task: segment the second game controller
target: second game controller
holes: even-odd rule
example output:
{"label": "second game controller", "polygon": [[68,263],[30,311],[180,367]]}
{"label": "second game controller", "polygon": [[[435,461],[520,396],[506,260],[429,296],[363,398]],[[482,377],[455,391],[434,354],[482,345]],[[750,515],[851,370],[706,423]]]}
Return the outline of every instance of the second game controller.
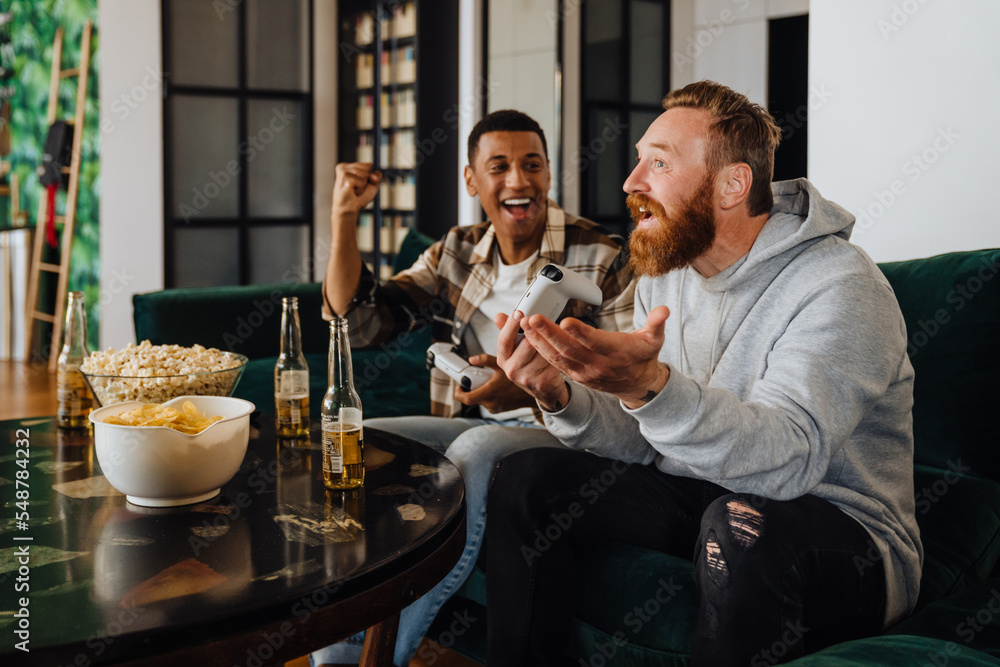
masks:
{"label": "second game controller", "polygon": [[457,353],[452,345],[444,342],[431,344],[427,351],[427,368],[435,367],[441,370],[458,383],[462,390],[468,392],[478,388],[492,377],[493,371],[489,369],[472,365]]}

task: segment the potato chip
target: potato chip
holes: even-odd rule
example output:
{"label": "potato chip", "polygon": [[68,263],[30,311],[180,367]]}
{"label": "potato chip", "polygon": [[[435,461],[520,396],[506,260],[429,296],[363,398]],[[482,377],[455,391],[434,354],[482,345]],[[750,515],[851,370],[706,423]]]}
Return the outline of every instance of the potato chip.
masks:
{"label": "potato chip", "polygon": [[208,416],[201,413],[191,401],[184,401],[181,411],[169,406],[157,404],[145,404],[117,415],[110,415],[104,419],[104,423],[118,425],[147,427],[160,426],[165,426],[186,434],[196,434],[202,431],[212,424],[222,419],[222,416]]}

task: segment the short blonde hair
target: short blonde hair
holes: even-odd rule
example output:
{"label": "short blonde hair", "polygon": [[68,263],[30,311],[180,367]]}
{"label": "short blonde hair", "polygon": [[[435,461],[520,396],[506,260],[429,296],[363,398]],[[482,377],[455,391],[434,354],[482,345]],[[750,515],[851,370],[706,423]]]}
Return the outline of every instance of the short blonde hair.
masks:
{"label": "short blonde hair", "polygon": [[707,163],[710,175],[725,166],[741,162],[749,165],[753,179],[747,200],[748,212],[754,216],[769,213],[773,205],[771,182],[773,177],[774,155],[781,138],[781,131],[767,110],[730,88],[712,81],[704,80],[670,92],[664,97],[662,105],[665,110],[677,107],[688,107],[706,110],[716,120],[709,129]]}

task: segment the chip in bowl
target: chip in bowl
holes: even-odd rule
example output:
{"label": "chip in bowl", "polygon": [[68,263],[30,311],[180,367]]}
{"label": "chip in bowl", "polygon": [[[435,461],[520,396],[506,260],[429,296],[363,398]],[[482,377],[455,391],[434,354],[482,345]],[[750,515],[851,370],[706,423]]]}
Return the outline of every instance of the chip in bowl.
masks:
{"label": "chip in bowl", "polygon": [[195,434],[199,433],[212,424],[222,419],[221,415],[209,416],[201,413],[191,401],[184,401],[181,411],[169,406],[158,404],[145,404],[124,412],[104,418],[104,423],[127,426],[145,426],[149,427],[164,426],[188,434]]}

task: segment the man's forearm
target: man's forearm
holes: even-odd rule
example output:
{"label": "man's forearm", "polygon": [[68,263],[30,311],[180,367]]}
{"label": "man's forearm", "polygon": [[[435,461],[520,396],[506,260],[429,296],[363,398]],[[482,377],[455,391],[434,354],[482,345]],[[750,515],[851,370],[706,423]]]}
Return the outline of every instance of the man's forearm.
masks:
{"label": "man's forearm", "polygon": [[352,223],[346,217],[338,224],[333,225],[330,254],[328,265],[323,287],[327,300],[336,315],[344,315],[356,293],[360,280],[362,262],[358,245],[355,216]]}

